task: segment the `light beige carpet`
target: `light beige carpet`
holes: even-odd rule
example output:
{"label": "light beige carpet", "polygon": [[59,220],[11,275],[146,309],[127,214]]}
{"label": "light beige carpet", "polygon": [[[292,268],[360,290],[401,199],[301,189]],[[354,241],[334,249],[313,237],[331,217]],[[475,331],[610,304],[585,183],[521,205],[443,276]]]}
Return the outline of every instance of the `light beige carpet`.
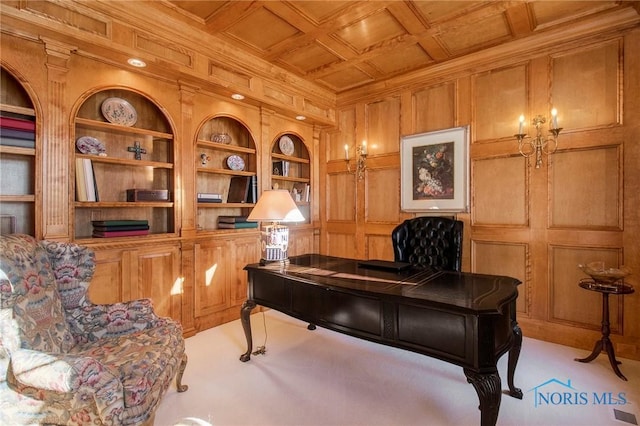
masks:
{"label": "light beige carpet", "polygon": [[[200,333],[186,340],[189,363],[182,382],[190,386],[188,392],[177,394],[174,387],[168,391],[157,412],[155,425],[162,426],[182,423],[186,425],[258,425],[372,425],[480,425],[478,399],[474,389],[466,380],[462,368],[418,354],[357,339],[320,328],[308,332],[304,323],[272,310],[263,315],[267,333],[266,354],[255,356],[247,363],[240,362],[239,357],[247,348],[240,321],[234,321]],[[623,359],[619,369],[630,381],[624,382],[613,373],[605,353],[589,364],[575,362],[573,358],[586,356],[589,352],[530,339],[525,336],[514,384],[522,389],[525,398],[518,400],[503,394],[497,425],[636,425],[640,420],[640,361]],[[262,313],[252,315],[254,349],[264,343],[265,333]],[[506,382],[507,354],[500,359],[499,366],[503,390],[508,389]]]}

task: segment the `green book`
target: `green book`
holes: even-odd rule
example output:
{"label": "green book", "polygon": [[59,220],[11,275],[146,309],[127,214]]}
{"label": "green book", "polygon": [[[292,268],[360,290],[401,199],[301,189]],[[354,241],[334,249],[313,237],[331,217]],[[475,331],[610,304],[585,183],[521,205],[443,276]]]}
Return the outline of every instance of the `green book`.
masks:
{"label": "green book", "polygon": [[148,225],[148,220],[102,220],[100,221],[92,221],[93,226],[115,226]]}

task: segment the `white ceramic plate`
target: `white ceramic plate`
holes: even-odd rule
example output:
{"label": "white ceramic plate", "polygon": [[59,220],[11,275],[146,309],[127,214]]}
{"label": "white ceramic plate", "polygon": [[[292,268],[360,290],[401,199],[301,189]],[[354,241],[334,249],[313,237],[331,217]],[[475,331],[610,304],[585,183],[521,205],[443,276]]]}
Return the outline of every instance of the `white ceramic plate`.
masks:
{"label": "white ceramic plate", "polygon": [[243,158],[237,155],[232,155],[228,157],[226,161],[228,166],[231,170],[238,171],[244,170],[245,164]]}
{"label": "white ceramic plate", "polygon": [[289,136],[285,135],[279,139],[279,147],[282,153],[286,155],[292,155],[294,152],[294,142]]}
{"label": "white ceramic plate", "polygon": [[101,105],[101,109],[102,113],[107,120],[112,123],[124,126],[131,126],[137,122],[137,113],[133,106],[123,99],[119,98],[107,98]]}
{"label": "white ceramic plate", "polygon": [[80,152],[84,154],[97,155],[105,155],[106,151],[104,146],[101,141],[93,137],[89,136],[84,136],[77,139],[76,146]]}

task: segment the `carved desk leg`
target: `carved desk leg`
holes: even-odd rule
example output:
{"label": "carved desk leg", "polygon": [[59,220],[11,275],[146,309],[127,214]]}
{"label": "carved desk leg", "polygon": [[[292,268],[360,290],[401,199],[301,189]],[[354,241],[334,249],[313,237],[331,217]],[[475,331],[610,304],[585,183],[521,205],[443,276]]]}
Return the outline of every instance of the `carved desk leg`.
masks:
{"label": "carved desk leg", "polygon": [[256,307],[256,303],[252,300],[246,300],[243,304],[241,308],[241,321],[247,342],[247,351],[241,355],[240,359],[243,363],[249,361],[252,351],[252,334],[250,320],[250,315],[252,310]]}
{"label": "carved desk leg", "polygon": [[481,412],[481,426],[494,426],[497,421],[499,408],[501,400],[501,381],[498,372],[488,373],[477,373],[468,369],[464,369],[464,373],[469,383],[473,385],[478,395],[480,404],[479,408]]}
{"label": "carved desk leg", "polygon": [[520,388],[516,388],[514,385],[514,376],[522,345],[522,332],[517,322],[513,320],[512,325],[514,338],[514,342],[509,351],[508,366],[508,375],[507,379],[510,392],[509,391],[510,396],[520,399],[523,399],[523,394]]}

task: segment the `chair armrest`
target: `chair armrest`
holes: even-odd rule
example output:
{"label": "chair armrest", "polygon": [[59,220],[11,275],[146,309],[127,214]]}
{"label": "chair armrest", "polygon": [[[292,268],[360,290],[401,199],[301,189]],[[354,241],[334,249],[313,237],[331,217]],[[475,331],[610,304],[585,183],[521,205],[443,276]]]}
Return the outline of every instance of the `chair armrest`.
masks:
{"label": "chair armrest", "polygon": [[25,349],[20,349],[11,353],[8,375],[8,379],[23,392],[28,393],[36,392],[39,398],[45,398],[49,395],[56,399],[55,394],[66,393],[72,393],[79,401],[88,401],[95,400],[98,411],[103,419],[116,410],[121,411],[124,407],[124,394],[123,387],[119,379],[112,374],[98,361],[92,358],[76,355],[47,353]]}
{"label": "chair armrest", "polygon": [[166,324],[167,318],[158,317],[154,311],[151,299],[139,299],[136,300],[111,304],[86,304],[71,311],[67,311],[67,322],[69,323],[71,332],[77,342],[95,341],[102,338],[121,336],[143,330],[157,327]]}

